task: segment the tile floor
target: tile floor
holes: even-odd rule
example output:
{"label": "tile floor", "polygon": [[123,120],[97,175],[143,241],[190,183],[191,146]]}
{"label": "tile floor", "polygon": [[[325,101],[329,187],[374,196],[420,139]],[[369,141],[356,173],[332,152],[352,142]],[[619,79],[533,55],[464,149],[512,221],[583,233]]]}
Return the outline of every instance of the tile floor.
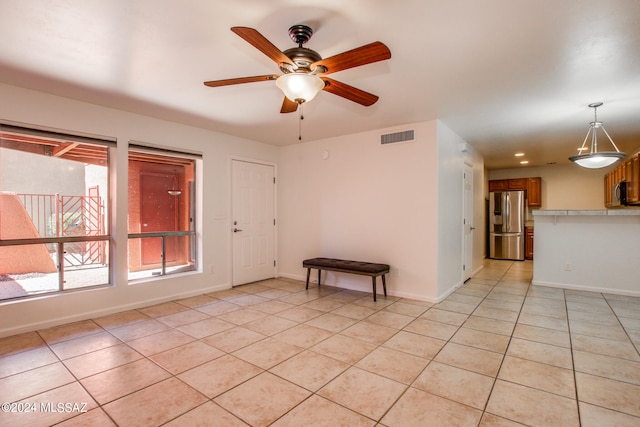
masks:
{"label": "tile floor", "polygon": [[278,278],[228,290],[0,339],[0,402],[18,402],[8,409],[33,412],[0,412],[0,426],[64,426],[310,426],[639,426],[640,422],[640,298],[530,286],[532,263],[487,260],[484,270],[437,306],[413,300],[379,297],[375,304],[369,294],[328,287],[305,289],[303,283]]}

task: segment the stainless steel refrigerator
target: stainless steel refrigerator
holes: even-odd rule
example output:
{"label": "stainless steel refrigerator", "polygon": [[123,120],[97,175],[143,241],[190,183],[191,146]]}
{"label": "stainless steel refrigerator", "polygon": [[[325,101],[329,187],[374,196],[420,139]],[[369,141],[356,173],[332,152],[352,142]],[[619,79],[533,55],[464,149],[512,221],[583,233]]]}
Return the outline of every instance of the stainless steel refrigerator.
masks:
{"label": "stainless steel refrigerator", "polygon": [[490,252],[490,258],[499,259],[524,260],[524,243],[525,239],[524,226],[524,218],[525,200],[524,191],[498,191],[496,192],[490,192],[489,209],[490,227],[489,226]]}

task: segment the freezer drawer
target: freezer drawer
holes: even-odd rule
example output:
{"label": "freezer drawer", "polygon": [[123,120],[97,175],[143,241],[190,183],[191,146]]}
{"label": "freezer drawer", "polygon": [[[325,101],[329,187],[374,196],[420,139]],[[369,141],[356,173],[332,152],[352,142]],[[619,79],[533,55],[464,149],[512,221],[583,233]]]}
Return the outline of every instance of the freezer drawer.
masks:
{"label": "freezer drawer", "polygon": [[497,259],[524,260],[524,233],[518,233],[502,234],[490,233],[490,258]]}

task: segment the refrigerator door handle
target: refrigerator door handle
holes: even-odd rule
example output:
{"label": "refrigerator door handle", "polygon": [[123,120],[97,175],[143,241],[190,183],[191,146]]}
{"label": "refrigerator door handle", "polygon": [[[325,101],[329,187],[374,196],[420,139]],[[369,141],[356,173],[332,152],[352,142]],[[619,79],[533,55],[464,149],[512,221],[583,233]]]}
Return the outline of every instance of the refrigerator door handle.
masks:
{"label": "refrigerator door handle", "polygon": [[510,232],[510,201],[509,193],[505,191],[504,215],[503,220],[503,224],[505,224],[505,232]]}

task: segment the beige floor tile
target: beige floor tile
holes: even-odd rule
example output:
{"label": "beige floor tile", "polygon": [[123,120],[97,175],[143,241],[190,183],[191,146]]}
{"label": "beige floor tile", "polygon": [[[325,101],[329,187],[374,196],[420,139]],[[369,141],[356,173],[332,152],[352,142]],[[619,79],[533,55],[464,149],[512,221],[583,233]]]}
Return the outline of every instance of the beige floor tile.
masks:
{"label": "beige floor tile", "polygon": [[386,342],[382,346],[427,359],[432,359],[442,348],[445,345],[446,341],[441,340],[409,332],[400,331]]}
{"label": "beige floor tile", "polygon": [[397,329],[401,329],[414,320],[415,320],[415,316],[409,316],[388,311],[382,310],[373,314],[366,319],[366,322],[368,322],[387,327]]}
{"label": "beige floor tile", "polygon": [[153,361],[175,375],[215,359],[224,355],[224,352],[201,341],[195,341],[154,355],[150,357]]}
{"label": "beige floor tile", "polygon": [[566,303],[564,299],[552,299],[541,297],[534,296],[528,295],[523,305],[523,308],[531,306],[554,307],[559,309],[564,308],[566,311]]}
{"label": "beige floor tile", "polygon": [[516,338],[512,338],[509,347],[507,351],[507,355],[551,365],[568,369],[573,369],[571,351],[566,348]]}
{"label": "beige floor tile", "polygon": [[356,320],[360,320],[364,319],[378,311],[377,309],[354,304],[349,304],[338,308],[332,311],[332,313],[351,318]]}
{"label": "beige floor tile", "polygon": [[308,390],[315,392],[349,367],[351,365],[312,351],[304,351],[270,369],[269,371],[287,380]]}
{"label": "beige floor tile", "polygon": [[173,376],[171,378],[121,398],[102,407],[118,425],[125,426],[160,425],[200,405],[206,401],[206,397]]}
{"label": "beige floor tile", "polygon": [[496,377],[503,358],[502,354],[454,343],[447,343],[433,360],[442,363],[488,376],[492,377]]}
{"label": "beige floor tile", "polygon": [[150,317],[136,310],[130,310],[128,311],[120,312],[94,319],[93,321],[102,327],[107,330],[109,330],[129,325],[145,320],[150,320]]}
{"label": "beige floor tile", "polygon": [[265,335],[274,335],[298,325],[298,323],[290,320],[275,316],[270,316],[251,322],[242,325],[246,328]]}
{"label": "beige floor tile", "polygon": [[261,373],[263,370],[231,355],[226,355],[182,373],[177,377],[205,395],[210,398],[217,396],[225,392],[243,382]]}
{"label": "beige floor tile", "polygon": [[429,320],[422,318],[418,318],[403,328],[403,331],[416,333],[419,334],[442,340],[449,340],[455,333],[458,329],[458,326],[455,326]]}
{"label": "beige floor tile", "polygon": [[592,337],[584,335],[574,334],[571,339],[572,343],[572,348],[576,350],[599,354],[638,362],[640,362],[640,356],[634,346],[630,341],[625,342],[619,341],[615,341],[596,337]]}
{"label": "beige floor tile", "polygon": [[482,417],[479,427],[518,427],[525,426],[525,424],[518,423],[489,413],[485,412]]}
{"label": "beige floor tile", "polygon": [[216,316],[238,310],[243,307],[236,304],[226,301],[220,301],[198,307],[195,309],[197,310],[211,316]]}
{"label": "beige floor tile", "polygon": [[183,299],[177,300],[176,303],[183,305],[190,308],[194,308],[199,307],[219,301],[219,300],[210,296],[206,295],[199,295],[197,296],[191,297]]}
{"label": "beige floor tile", "polygon": [[623,328],[619,325],[602,325],[593,323],[578,321],[573,321],[571,324],[571,334],[578,334],[614,340],[621,341],[627,341],[627,335]]}
{"label": "beige floor tile", "polygon": [[241,325],[261,319],[268,316],[266,313],[248,308],[242,308],[237,310],[231,311],[217,316],[218,318],[236,325]]}
{"label": "beige floor tile", "polygon": [[482,302],[483,298],[468,295],[460,294],[457,291],[452,294],[446,298],[446,301],[450,301],[455,302],[467,304],[476,306]]}
{"label": "beige floor tile", "polygon": [[[273,299],[279,298],[291,294],[291,291],[288,291],[284,289],[274,288],[271,288],[264,290],[255,294],[257,295],[264,298]],[[267,301],[267,303],[269,302],[271,301]]]}
{"label": "beige floor tile", "polygon": [[344,305],[344,303],[335,299],[328,297],[324,297],[306,303],[302,306],[309,308],[325,312],[329,312],[338,308]]}
{"label": "beige floor tile", "polygon": [[164,427],[182,427],[187,426],[192,427],[199,426],[206,427],[211,425],[229,427],[247,427],[248,425],[218,405],[212,402],[207,402],[164,425]]}
{"label": "beige floor tile", "polygon": [[519,323],[518,322],[513,333],[513,337],[524,339],[529,341],[533,341],[568,348],[571,346],[569,333],[567,332]]}
{"label": "beige floor tile", "polygon": [[375,421],[372,420],[345,408],[319,396],[313,395],[270,426],[275,427],[298,427],[303,426],[326,427],[344,426],[355,427],[371,427],[375,425]]}
{"label": "beige floor tile", "polygon": [[[232,303],[239,305],[243,307],[250,307],[254,305],[266,302],[270,300],[269,298],[263,297],[256,295],[250,294],[252,295],[246,295],[231,299],[227,300]],[[264,290],[268,290],[265,287]]]}
{"label": "beige floor tile", "polygon": [[590,303],[579,302],[571,301],[567,301],[567,306],[568,310],[579,311],[587,312],[597,314],[607,314],[611,313],[611,308],[604,302],[596,304]]}
{"label": "beige floor tile", "polygon": [[188,324],[204,320],[211,317],[199,311],[191,309],[160,317],[156,318],[159,321],[168,325],[169,326],[174,328]]}
{"label": "beige floor tile", "polygon": [[91,320],[82,321],[54,327],[38,331],[43,340],[49,345],[68,340],[85,336],[103,331],[101,327]]}
{"label": "beige floor tile", "polygon": [[617,317],[613,313],[613,312],[605,314],[569,310],[568,315],[570,323],[577,321],[580,322],[585,322],[611,326],[615,326],[619,325],[619,321]]}
{"label": "beige floor tile", "polygon": [[504,353],[506,350],[509,343],[510,337],[463,327],[462,326],[451,339],[450,341],[456,343],[491,351],[498,353]]}
{"label": "beige floor tile", "polygon": [[499,288],[501,287],[496,287],[487,295],[487,299],[492,299],[511,302],[520,304],[521,306],[525,299],[524,294],[516,294],[509,292],[509,289]]}
{"label": "beige floor tile", "polygon": [[478,425],[483,412],[462,404],[413,388],[409,388],[406,392],[383,418],[381,424],[388,426],[409,426],[432,427],[452,426],[469,427]]}
{"label": "beige floor tile", "polygon": [[194,338],[199,339],[230,329],[237,326],[233,324],[217,318],[207,318],[207,319],[184,325],[176,329]]}
{"label": "beige floor tile", "polygon": [[300,323],[306,322],[314,318],[324,314],[324,312],[317,310],[311,309],[306,307],[298,306],[277,313],[277,316]]}
{"label": "beige floor tile", "polygon": [[623,327],[628,330],[631,329],[636,330],[640,330],[640,319],[636,318],[626,317],[621,316],[620,315],[619,320]]}
{"label": "beige floor tile", "polygon": [[486,411],[493,414],[531,426],[545,427],[550,426],[579,426],[580,422],[578,414],[577,402],[573,399],[566,398],[553,394],[500,380],[497,380],[487,406]]}
{"label": "beige floor tile", "polygon": [[640,417],[640,386],[578,372],[575,373],[579,401],[631,415]]}
{"label": "beige floor tile", "polygon": [[412,383],[428,364],[428,360],[423,358],[383,347],[379,347],[359,361],[355,366],[376,374],[408,385]]}
{"label": "beige floor tile", "polygon": [[565,332],[568,332],[568,320],[566,319],[556,318],[537,314],[522,312],[518,319],[518,324],[524,324],[537,327]]}
{"label": "beige floor tile", "polygon": [[287,359],[304,350],[304,348],[283,342],[274,338],[270,337],[250,345],[232,353],[237,357],[263,369],[269,369]]}
{"label": "beige floor tile", "polygon": [[413,387],[478,409],[483,410],[486,404],[495,380],[491,377],[432,361],[414,382]]}
{"label": "beige floor tile", "polygon": [[490,296],[479,305],[479,309],[481,307],[484,309],[494,309],[510,311],[516,312],[520,312],[522,306],[522,302],[517,302],[507,301],[502,299],[490,298],[491,294]]}
{"label": "beige floor tile", "polygon": [[156,318],[188,310],[188,308],[183,305],[179,304],[175,302],[167,302],[163,303],[154,305],[139,309],[140,312],[154,318]]}
{"label": "beige floor tile", "polygon": [[447,298],[447,299],[433,306],[433,308],[436,309],[454,312],[469,315],[477,308],[477,304],[468,304],[454,301]]}
{"label": "beige floor tile", "polygon": [[332,313],[325,313],[306,322],[306,324],[327,330],[331,332],[339,332],[356,323],[357,320],[348,317],[342,316]]}
{"label": "beige floor tile", "polygon": [[425,312],[430,306],[423,306],[405,302],[403,302],[407,300],[401,300],[393,303],[385,307],[384,311],[387,311],[399,314],[415,317],[419,316]]}
{"label": "beige floor tile", "polygon": [[[36,403],[36,412],[21,412],[8,413],[0,412],[0,425],[5,426],[45,427],[53,425],[70,418],[83,414],[83,411],[89,411],[97,407],[96,403],[81,385],[75,382],[29,397],[21,402]],[[43,405],[47,405],[51,404],[50,409],[43,408]],[[62,407],[57,406],[62,402]]]}
{"label": "beige floor tile", "polygon": [[487,307],[483,306],[479,306],[473,313],[474,316],[486,317],[488,318],[506,321],[515,322],[518,318],[518,312],[503,309]]}
{"label": "beige floor tile", "polygon": [[235,289],[228,289],[220,291],[218,291],[207,294],[208,295],[212,297],[216,298],[220,300],[228,300],[242,296],[246,295],[246,293],[241,291],[240,292],[237,288]]}
{"label": "beige floor tile", "polygon": [[147,357],[185,344],[194,341],[194,338],[175,329],[171,329],[166,331],[134,340],[128,342],[128,345]]}
{"label": "beige floor tile", "polygon": [[462,326],[466,328],[478,330],[506,336],[511,336],[515,326],[515,322],[494,319],[471,315]]}
{"label": "beige floor tile", "polygon": [[359,413],[378,421],[406,389],[405,385],[358,368],[352,367],[318,391],[319,395]]}
{"label": "beige floor tile", "polygon": [[295,307],[295,305],[280,301],[276,300],[270,300],[265,302],[258,304],[252,306],[252,309],[256,310],[261,311],[268,314],[275,314],[286,310]]}
{"label": "beige floor tile", "polygon": [[58,359],[54,353],[47,347],[41,347],[25,351],[0,358],[0,378],[6,377],[18,373],[58,362]]}
{"label": "beige floor tile", "polygon": [[630,383],[640,386],[640,363],[623,359],[616,358],[608,356],[574,350],[573,354],[574,360],[575,370],[581,372]]}
{"label": "beige floor tile", "polygon": [[522,308],[522,313],[532,314],[550,317],[560,319],[567,319],[567,311],[565,307],[558,307],[529,304],[524,304]]}
{"label": "beige floor tile", "polygon": [[344,335],[377,345],[381,345],[398,332],[397,329],[379,325],[365,321],[353,325],[341,332],[341,335]]}
{"label": "beige floor tile", "polygon": [[95,427],[117,427],[108,416],[101,408],[95,408],[72,418],[59,424],[56,424],[56,427],[84,427],[88,426]]}
{"label": "beige floor tile", "polygon": [[468,316],[467,314],[457,313],[449,311],[437,309],[438,308],[431,308],[425,313],[419,318],[421,318],[433,321],[447,324],[455,326],[460,326],[467,320]]}
{"label": "beige floor tile", "polygon": [[73,383],[75,379],[62,363],[58,362],[0,379],[0,390],[2,390],[2,402],[22,402],[25,398],[68,384]]}
{"label": "beige floor tile", "polygon": [[2,338],[0,338],[0,357],[6,356],[17,353],[42,347],[46,345],[40,336],[35,331]]}
{"label": "beige floor tile", "polygon": [[507,356],[504,360],[498,376],[499,379],[515,383],[547,392],[561,395],[570,398],[575,398],[576,393],[575,389],[574,374],[572,370],[553,366],[523,359]]}
{"label": "beige floor tile", "polygon": [[114,346],[99,350],[94,352],[68,359],[63,362],[70,371],[79,379],[83,378],[141,359],[142,355],[124,344]]}
{"label": "beige floor tile", "polygon": [[87,389],[98,403],[102,405],[155,383],[159,382],[169,377],[169,373],[154,363],[145,358],[137,361],[109,370],[81,380],[82,385]]}
{"label": "beige floor tile", "polygon": [[326,330],[305,324],[301,324],[274,335],[274,338],[280,341],[296,346],[304,348],[308,348],[328,338],[334,334]]}
{"label": "beige floor tile", "polygon": [[619,427],[636,427],[640,425],[640,417],[637,417],[619,412],[581,402],[579,402],[581,425],[583,427],[602,427],[606,426]]}
{"label": "beige floor tile", "polygon": [[377,347],[375,345],[353,338],[341,335],[335,335],[312,347],[311,350],[316,352],[341,361],[350,364],[355,364]]}
{"label": "beige floor tile", "polygon": [[170,327],[154,319],[140,321],[110,330],[110,333],[123,341],[129,341],[140,338],[160,332],[169,330]]}
{"label": "beige floor tile", "polygon": [[239,386],[215,398],[215,402],[241,419],[253,426],[260,427],[269,425],[307,398],[311,393],[307,390],[295,385],[268,372],[264,372]]}
{"label": "beige floor tile", "polygon": [[236,327],[205,338],[202,341],[223,351],[230,353],[266,338],[266,336],[257,332],[241,327]]}
{"label": "beige floor tile", "polygon": [[104,331],[83,337],[70,340],[51,345],[51,348],[60,359],[66,359],[91,352],[116,345],[120,344],[121,341],[108,332]]}

